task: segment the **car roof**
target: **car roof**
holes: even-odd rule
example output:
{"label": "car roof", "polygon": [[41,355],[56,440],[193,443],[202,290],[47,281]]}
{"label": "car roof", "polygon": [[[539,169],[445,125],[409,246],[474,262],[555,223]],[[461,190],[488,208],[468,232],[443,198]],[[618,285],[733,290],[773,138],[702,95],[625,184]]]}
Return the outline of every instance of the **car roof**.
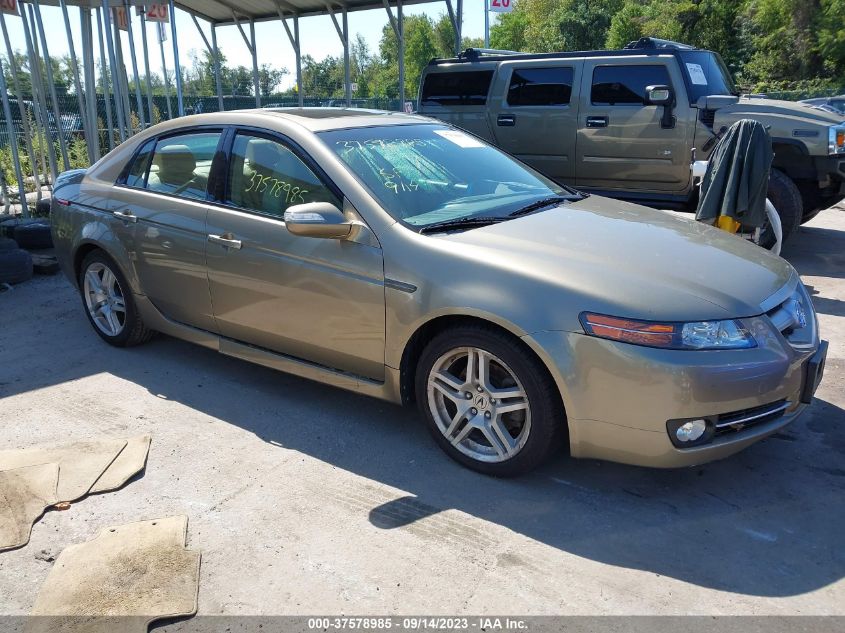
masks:
{"label": "car roof", "polygon": [[174,118],[155,125],[133,138],[143,143],[148,137],[174,133],[193,126],[215,125],[227,125],[279,128],[275,123],[283,122],[311,132],[317,132],[340,129],[419,124],[444,124],[427,117],[405,113],[357,108],[321,107],[308,107],[304,108],[289,107],[285,108],[260,108],[201,113]]}
{"label": "car roof", "polygon": [[253,115],[257,114],[272,117],[278,117],[300,125],[312,131],[324,131],[328,130],[391,125],[403,125],[425,123],[433,123],[430,119],[420,116],[398,112],[359,108],[331,107],[281,107],[231,111],[232,114],[243,113]]}

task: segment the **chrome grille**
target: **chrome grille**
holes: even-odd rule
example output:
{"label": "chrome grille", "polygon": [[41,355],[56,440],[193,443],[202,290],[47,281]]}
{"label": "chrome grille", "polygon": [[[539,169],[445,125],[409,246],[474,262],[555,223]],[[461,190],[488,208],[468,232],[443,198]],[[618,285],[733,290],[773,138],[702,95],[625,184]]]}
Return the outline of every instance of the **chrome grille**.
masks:
{"label": "chrome grille", "polygon": [[737,432],[750,427],[775,420],[783,416],[786,410],[790,405],[789,401],[784,399],[765,405],[719,415],[715,422],[715,435],[720,436],[732,432]]}

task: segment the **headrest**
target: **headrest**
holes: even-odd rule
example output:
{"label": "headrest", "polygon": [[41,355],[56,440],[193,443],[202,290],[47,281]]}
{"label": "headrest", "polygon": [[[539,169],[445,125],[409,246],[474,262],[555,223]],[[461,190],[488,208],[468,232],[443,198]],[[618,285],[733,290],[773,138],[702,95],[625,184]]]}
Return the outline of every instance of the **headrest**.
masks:
{"label": "headrest", "polygon": [[280,148],[278,144],[272,141],[264,139],[253,139],[248,142],[245,153],[245,157],[252,168],[263,167],[270,170],[279,158],[280,154]]}
{"label": "headrest", "polygon": [[196,167],[196,161],[194,156],[187,145],[180,144],[178,145],[171,145],[163,147],[155,152],[154,162],[158,167],[158,176],[161,181],[177,181],[186,182],[194,176],[194,171]]}

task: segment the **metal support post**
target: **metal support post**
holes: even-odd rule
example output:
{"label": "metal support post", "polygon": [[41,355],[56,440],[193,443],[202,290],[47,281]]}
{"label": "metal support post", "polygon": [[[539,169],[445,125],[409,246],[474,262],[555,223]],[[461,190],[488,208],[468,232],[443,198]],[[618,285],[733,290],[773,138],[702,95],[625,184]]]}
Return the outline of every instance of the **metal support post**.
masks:
{"label": "metal support post", "polygon": [[0,12],[0,25],[6,45],[8,60],[10,67],[10,72],[13,82],[14,93],[16,97],[21,118],[21,123],[25,146],[32,170],[38,201],[41,197],[41,176],[38,158],[34,151],[31,132],[29,124],[29,114],[26,110],[24,104],[24,96],[20,86],[20,82],[18,76],[18,68],[8,35],[8,31],[5,21],[5,15]]}
{"label": "metal support post", "polygon": [[143,6],[140,15],[143,55],[144,63],[146,96],[148,117],[148,120],[151,125],[155,122],[154,115],[150,69],[147,28],[146,17],[146,8]]}
{"label": "metal support post", "polygon": [[184,116],[185,112],[184,108],[183,89],[183,85],[181,71],[181,65],[179,57],[177,34],[175,19],[175,7],[174,0],[169,0],[169,14],[171,29],[171,35],[174,58],[174,67],[176,84],[177,100],[177,107],[179,116]]}
{"label": "metal support post", "polygon": [[146,126],[140,83],[140,76],[138,70],[133,34],[131,8],[129,4],[128,0],[124,0],[124,5],[127,16],[127,30],[129,45],[135,92],[136,104],[140,127],[143,130]]}
{"label": "metal support post", "polygon": [[[114,149],[114,140],[113,136],[114,126],[114,119],[112,111],[111,85],[109,65],[106,55],[106,48],[104,42],[104,28],[101,8],[96,9],[97,20],[99,47],[102,83],[105,104],[107,129],[106,131],[109,150]],[[123,140],[123,135],[122,130],[118,125],[118,129],[121,140]]]}
{"label": "metal support post", "polygon": [[[29,217],[29,210],[27,205],[24,178],[21,170],[20,157],[18,151],[18,140],[8,98],[7,89],[2,61],[0,61],[0,95],[2,98],[2,105],[5,118],[9,142],[16,178],[18,183],[20,200],[24,217]],[[7,193],[6,198],[7,204],[9,197]],[[22,105],[19,101],[19,107]]]}
{"label": "metal support post", "polygon": [[45,62],[45,72],[51,99],[56,128],[59,141],[59,145],[63,163],[65,170],[70,168],[70,163],[67,150],[65,134],[63,122],[61,116],[61,111],[57,96],[51,60],[47,44],[46,33],[44,30],[39,1],[34,0],[30,10],[34,9],[35,21],[35,28],[40,38]]}

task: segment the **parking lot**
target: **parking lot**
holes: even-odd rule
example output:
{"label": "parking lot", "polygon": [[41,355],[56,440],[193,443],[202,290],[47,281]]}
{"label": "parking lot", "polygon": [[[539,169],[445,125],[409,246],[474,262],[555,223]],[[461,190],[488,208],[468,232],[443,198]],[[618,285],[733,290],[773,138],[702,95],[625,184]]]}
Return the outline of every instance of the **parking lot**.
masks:
{"label": "parking lot", "polygon": [[63,276],[37,278],[0,295],[0,449],[149,432],[153,437],[146,472],[119,491],[85,498],[66,511],[51,511],[34,526],[29,546],[0,555],[0,614],[27,615],[55,557],[69,544],[90,540],[105,526],[180,514],[189,516],[189,547],[203,551],[198,614],[586,614],[845,614],[845,551],[842,546],[845,504],[845,209],[827,210],[801,229],[782,254],[796,266],[811,291],[830,350],[826,375],[811,409],[793,426],[725,461],[679,471],[661,471],[560,457],[530,476],[495,481],[452,463],[433,443],[414,409],[404,409],[242,362],[165,336],[130,351],[112,348],[98,338],[86,320],[79,298]]}

